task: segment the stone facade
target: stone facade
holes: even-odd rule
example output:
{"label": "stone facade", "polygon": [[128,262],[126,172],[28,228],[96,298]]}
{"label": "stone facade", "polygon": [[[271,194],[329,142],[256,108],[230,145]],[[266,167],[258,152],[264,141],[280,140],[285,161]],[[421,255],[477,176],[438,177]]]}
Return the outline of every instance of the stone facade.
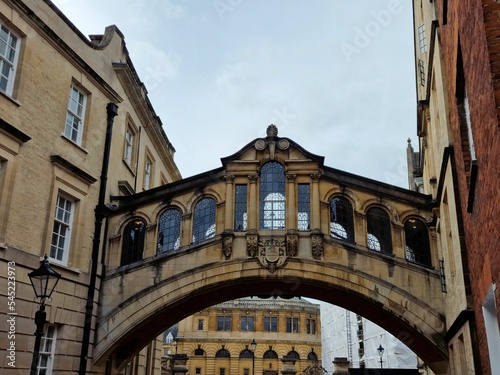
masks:
{"label": "stone facade", "polygon": [[[99,202],[100,180],[108,121],[112,117],[111,138],[108,175],[103,198],[104,204],[110,203],[110,196],[129,194],[179,179],[180,174],[173,160],[174,149],[165,134],[130,60],[121,32],[114,26],[108,27],[104,34],[85,38],[74,26],[50,1],[35,1],[1,0],[0,5],[0,23],[3,38],[7,35],[9,61],[2,58],[2,76],[0,86],[0,246],[1,280],[0,293],[3,302],[14,289],[7,290],[7,268],[15,282],[15,299],[10,311],[15,314],[15,338],[9,339],[4,322],[0,326],[0,348],[15,347],[15,357],[11,361],[2,355],[0,361],[3,374],[28,373],[34,345],[34,315],[38,307],[27,274],[38,267],[43,256],[47,253],[51,266],[63,276],[46,308],[49,334],[46,339],[54,338],[55,355],[48,365],[52,373],[77,373],[80,367],[85,321],[91,320],[89,338],[93,338],[104,256],[101,250],[93,257],[94,211]],[[91,312],[86,316],[86,306],[91,278],[97,282]],[[108,103],[118,105],[118,116],[108,116]],[[151,343],[148,362],[161,352]],[[89,358],[83,365],[91,368],[93,348],[91,344],[87,351]],[[149,176],[145,171],[146,156],[152,163]],[[0,310],[3,317],[7,312],[7,303],[2,303]],[[127,140],[131,143],[131,156],[127,155]],[[151,368],[160,368],[158,356]],[[107,208],[101,205],[100,212],[106,214]],[[97,273],[92,277],[91,270],[95,265]],[[143,354],[137,360],[146,364]]]}
{"label": "stone facade", "polygon": [[[193,313],[225,300],[254,295],[305,296],[342,306],[366,317],[399,337],[437,373],[447,373],[447,351],[444,345],[444,304],[432,218],[431,197],[347,173],[323,165],[323,158],[311,153],[292,140],[278,136],[276,126],[269,126],[267,137],[253,140],[234,154],[222,159],[222,167],[132,196],[114,198],[118,209],[110,215],[107,272],[104,281],[95,353],[99,365],[109,358],[120,369],[129,357],[159,332],[158,321],[167,327]],[[130,227],[142,238],[138,246],[130,246]],[[411,244],[415,227],[422,242]],[[380,223],[377,215],[388,220]]]}
{"label": "stone facade", "polygon": [[[278,298],[262,299],[256,297],[239,299],[218,304],[191,315],[179,322],[175,348],[171,349],[172,343],[163,346],[172,352],[188,355],[187,365],[188,373],[201,375],[212,374],[261,374],[276,375],[301,373],[309,366],[321,364],[321,352],[320,309],[318,305],[299,298],[285,299]],[[276,332],[269,325],[265,329],[266,318],[276,319]],[[289,366],[283,362],[284,357],[294,363]],[[251,344],[254,339],[257,345],[253,353]],[[222,356],[228,352],[230,357]]]}
{"label": "stone facade", "polygon": [[418,128],[420,156],[415,177],[420,178],[422,191],[432,195],[436,201],[437,232],[440,238],[440,258],[443,262],[446,279],[447,331],[446,337],[450,355],[450,373],[455,374],[495,374],[499,367],[498,304],[499,292],[496,287],[500,269],[499,241],[500,223],[493,214],[500,200],[498,177],[500,158],[498,72],[498,21],[500,6],[497,1],[489,0],[460,1],[456,0],[430,2],[414,0],[418,109]]}

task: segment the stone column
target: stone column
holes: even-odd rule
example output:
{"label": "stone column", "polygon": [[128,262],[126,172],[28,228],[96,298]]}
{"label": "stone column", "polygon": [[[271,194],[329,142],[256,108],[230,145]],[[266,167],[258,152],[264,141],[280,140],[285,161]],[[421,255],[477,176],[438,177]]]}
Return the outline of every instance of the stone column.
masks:
{"label": "stone column", "polygon": [[287,358],[283,357],[281,360],[283,364],[281,373],[284,375],[295,375],[297,372],[295,365],[296,359],[292,358]]}
{"label": "stone column", "polygon": [[311,174],[312,181],[311,212],[311,230],[320,230],[320,209],[319,186],[319,180],[321,176],[320,172],[315,174]]}
{"label": "stone column", "polygon": [[234,224],[233,226],[234,220],[233,221],[234,209],[233,185],[234,175],[224,175],[223,178],[226,182],[226,186],[225,209],[225,216],[224,229],[233,229]]}
{"label": "stone column", "polygon": [[259,202],[257,196],[257,188],[258,174],[250,175],[248,177],[250,184],[250,198],[248,210],[248,226],[247,230],[257,230],[257,212],[259,206]]}
{"label": "stone column", "polygon": [[350,363],[346,357],[335,357],[333,361],[333,375],[349,375],[349,371],[348,371]]}
{"label": "stone column", "polygon": [[288,194],[285,200],[286,203],[285,208],[285,228],[290,229],[297,229],[297,212],[296,203],[295,184],[296,174],[287,174],[286,177],[288,181]]}
{"label": "stone column", "polygon": [[173,366],[172,375],[185,375],[188,371],[186,364],[187,365],[188,356],[185,354],[175,354],[173,357]]}

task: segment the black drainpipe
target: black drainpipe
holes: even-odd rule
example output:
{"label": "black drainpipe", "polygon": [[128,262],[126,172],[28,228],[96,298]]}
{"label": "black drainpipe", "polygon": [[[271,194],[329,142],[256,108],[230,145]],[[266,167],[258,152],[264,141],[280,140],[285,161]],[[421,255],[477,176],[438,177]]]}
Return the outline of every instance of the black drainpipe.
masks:
{"label": "black drainpipe", "polygon": [[80,359],[79,375],[86,375],[87,359],[92,325],[92,321],[96,283],[102,223],[107,214],[107,209],[105,205],[106,193],[106,187],[111,145],[111,140],[114,117],[118,115],[118,106],[113,103],[108,103],[107,108],[107,124],[102,167],[98,203],[95,208],[95,225],[92,250],[90,279],[89,283],[87,299],[85,310],[85,318]]}

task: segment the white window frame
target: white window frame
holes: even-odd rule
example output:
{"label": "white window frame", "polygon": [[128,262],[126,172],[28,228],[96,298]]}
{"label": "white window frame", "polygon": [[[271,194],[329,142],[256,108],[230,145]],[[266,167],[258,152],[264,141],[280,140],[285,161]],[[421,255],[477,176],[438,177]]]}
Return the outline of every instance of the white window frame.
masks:
{"label": "white window frame", "polygon": [[[5,43],[6,50],[0,53],[0,82],[5,79],[7,83],[4,91],[0,85],[0,91],[11,97],[15,79],[21,41],[21,38],[3,23],[0,20],[0,29],[7,34],[7,40],[2,36],[3,32],[0,32],[0,43]],[[9,49],[13,54],[12,58],[8,57],[6,53]],[[4,73],[4,70],[7,66],[7,77]]]}
{"label": "white window frame", "polygon": [[130,166],[132,166],[133,160],[133,154],[134,142],[135,134],[130,127],[127,127],[125,135],[124,157],[123,157],[125,162]]}
{"label": "white window frame", "polygon": [[426,39],[425,26],[424,24],[420,24],[422,25],[418,26],[418,35],[419,51],[420,55],[424,54],[427,51],[426,46]]}
{"label": "white window frame", "polygon": [[471,159],[473,161],[477,160],[476,157],[474,142],[472,131],[472,126],[471,122],[470,109],[467,92],[465,89],[464,98],[464,108],[466,120],[468,138],[469,144],[469,148]]}
{"label": "white window frame", "polygon": [[[41,339],[41,343],[39,353],[39,359],[37,365],[37,375],[43,374],[46,375],[52,375],[55,350],[57,335],[57,330],[55,325],[49,324],[44,327],[44,335]],[[44,364],[42,362],[45,360]]]}
{"label": "white window frame", "polygon": [[[64,136],[73,142],[81,146],[82,142],[86,107],[87,101],[87,94],[80,88],[74,84],[72,84],[70,90],[68,101],[68,105],[66,118],[64,132]],[[72,96],[76,93],[77,97]],[[76,129],[76,135],[73,134]]]}
{"label": "white window frame", "polygon": [[[76,204],[75,200],[71,199],[64,195],[58,194],[55,206],[53,225],[50,248],[50,260],[62,264],[67,265],[71,241],[72,229],[75,212],[75,208]],[[59,252],[61,252],[61,256],[59,256]],[[63,242],[61,245],[61,238]]]}
{"label": "white window frame", "polygon": [[144,181],[143,186],[144,190],[148,190],[150,188],[151,184],[152,175],[153,169],[153,161],[148,157],[150,156],[146,156],[144,172]]}

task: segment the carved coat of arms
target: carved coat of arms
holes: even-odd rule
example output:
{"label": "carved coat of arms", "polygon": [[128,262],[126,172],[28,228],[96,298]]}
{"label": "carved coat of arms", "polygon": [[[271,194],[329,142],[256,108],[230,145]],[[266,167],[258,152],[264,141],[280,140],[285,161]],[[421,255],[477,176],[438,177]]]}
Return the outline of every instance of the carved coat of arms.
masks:
{"label": "carved coat of arms", "polygon": [[273,274],[276,270],[285,266],[288,260],[288,257],[286,249],[286,242],[283,240],[269,239],[264,240],[260,240],[258,244],[258,260],[262,267],[267,268]]}

